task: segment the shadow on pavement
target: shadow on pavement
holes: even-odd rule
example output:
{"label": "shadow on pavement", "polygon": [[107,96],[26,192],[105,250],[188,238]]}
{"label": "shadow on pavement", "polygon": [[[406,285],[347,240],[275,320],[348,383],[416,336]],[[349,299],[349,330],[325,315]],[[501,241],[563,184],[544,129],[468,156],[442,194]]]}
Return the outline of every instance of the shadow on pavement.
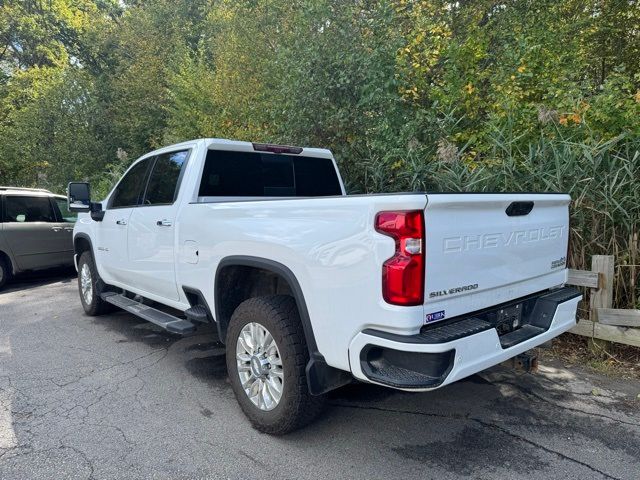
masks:
{"label": "shadow on pavement", "polygon": [[17,275],[10,280],[0,292],[0,295],[6,293],[32,289],[41,286],[57,282],[70,283],[78,276],[74,267],[65,267],[22,273]]}

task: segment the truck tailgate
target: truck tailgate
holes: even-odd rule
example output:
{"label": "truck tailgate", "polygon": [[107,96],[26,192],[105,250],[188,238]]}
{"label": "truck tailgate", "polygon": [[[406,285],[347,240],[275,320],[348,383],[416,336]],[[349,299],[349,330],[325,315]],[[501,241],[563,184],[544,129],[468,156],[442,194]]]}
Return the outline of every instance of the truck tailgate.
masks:
{"label": "truck tailgate", "polygon": [[566,280],[566,259],[569,229],[569,196],[564,194],[429,194],[425,213],[426,251],[425,280],[425,323],[437,321],[482,309],[563,284]]}

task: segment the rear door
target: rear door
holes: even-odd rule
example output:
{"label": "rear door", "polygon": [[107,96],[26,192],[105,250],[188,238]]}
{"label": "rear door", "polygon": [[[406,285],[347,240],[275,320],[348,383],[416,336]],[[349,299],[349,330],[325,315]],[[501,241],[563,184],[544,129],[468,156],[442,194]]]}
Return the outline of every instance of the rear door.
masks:
{"label": "rear door", "polygon": [[26,270],[46,268],[62,264],[65,249],[61,241],[62,231],[58,224],[50,197],[46,195],[15,195],[7,194],[5,198],[4,207],[5,212],[3,233],[6,241],[13,254],[19,269]]}
{"label": "rear door", "polygon": [[429,322],[452,317],[492,306],[563,284],[566,279],[566,259],[569,229],[569,196],[562,194],[429,194],[425,215],[426,249],[425,290],[425,320]]}
{"label": "rear door", "polygon": [[128,240],[129,273],[132,284],[143,291],[178,301],[179,295],[175,272],[175,243],[177,210],[179,205],[177,201],[181,181],[189,155],[190,150],[181,150],[158,155],[152,168],[143,201],[140,207],[133,210],[129,221]]}

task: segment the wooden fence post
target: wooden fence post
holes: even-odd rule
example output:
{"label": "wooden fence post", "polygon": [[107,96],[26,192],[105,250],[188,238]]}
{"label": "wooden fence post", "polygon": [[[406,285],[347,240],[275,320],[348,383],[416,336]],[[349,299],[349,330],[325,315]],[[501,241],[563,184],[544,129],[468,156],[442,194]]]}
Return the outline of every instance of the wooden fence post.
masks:
{"label": "wooden fence post", "polygon": [[[592,290],[590,298],[590,319],[594,322],[598,322],[598,308],[612,308],[613,298],[613,285],[615,260],[613,255],[594,255],[592,258],[592,271],[598,273],[600,277],[600,288],[596,290]],[[594,338],[589,339],[590,348],[595,354],[603,350],[607,352],[611,350],[612,346],[611,342]]]}

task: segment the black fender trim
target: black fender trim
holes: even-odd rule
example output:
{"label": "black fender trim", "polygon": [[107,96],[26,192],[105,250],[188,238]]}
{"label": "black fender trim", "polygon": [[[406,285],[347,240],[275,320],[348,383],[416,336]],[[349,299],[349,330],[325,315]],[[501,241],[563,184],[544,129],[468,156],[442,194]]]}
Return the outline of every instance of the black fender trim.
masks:
{"label": "black fender trim", "polygon": [[218,278],[222,269],[229,266],[243,266],[259,268],[278,274],[288,282],[296,302],[309,352],[310,359],[306,367],[307,381],[310,392],[314,395],[322,394],[351,382],[352,378],[351,373],[329,366],[318,349],[309,314],[301,287],[294,273],[286,266],[278,262],[260,257],[246,256],[230,256],[222,259],[218,265],[215,275],[215,286],[216,290],[214,306],[220,340],[225,342],[226,330],[220,321],[221,313],[220,296],[217,292]]}
{"label": "black fender trim", "polygon": [[[96,270],[97,268],[96,257],[92,241],[88,234],[82,232],[77,234],[73,236],[74,255],[77,255],[79,261],[79,253],[76,247],[76,240],[81,239],[86,240],[89,244],[89,249],[96,265]],[[113,286],[107,285],[100,277],[96,283],[97,294],[100,295],[105,292],[112,291],[117,291]]]}
{"label": "black fender trim", "polygon": [[[293,272],[286,266],[278,262],[264,258],[248,256],[229,256],[221,260],[216,270],[215,279],[215,286],[216,290],[220,284],[218,280],[220,273],[225,267],[234,266],[245,266],[258,268],[270,271],[283,277],[288,283],[291,289],[298,308],[308,348],[312,352],[317,352],[317,346],[304,296],[298,281]],[[215,311],[215,319],[221,320],[222,316],[220,301],[220,295],[216,294],[214,307]],[[224,337],[220,339],[224,342]]]}
{"label": "black fender trim", "polygon": [[76,241],[81,238],[89,242],[90,249],[95,260],[95,254],[92,252],[94,251],[92,241],[90,237],[85,233],[80,232],[82,233],[75,234],[73,238],[74,252],[76,255],[79,253],[76,248]]}

